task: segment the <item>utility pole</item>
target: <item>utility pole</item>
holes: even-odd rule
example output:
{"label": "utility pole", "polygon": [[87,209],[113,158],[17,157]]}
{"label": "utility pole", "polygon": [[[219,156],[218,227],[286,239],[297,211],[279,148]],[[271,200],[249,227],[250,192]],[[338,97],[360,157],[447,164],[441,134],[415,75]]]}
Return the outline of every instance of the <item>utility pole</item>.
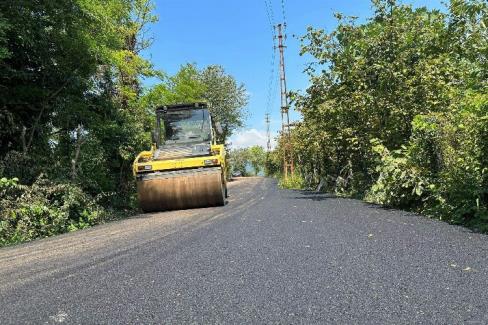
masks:
{"label": "utility pole", "polygon": [[287,92],[286,79],[285,65],[284,58],[284,48],[286,47],[284,44],[284,29],[286,26],[286,24],[277,24],[278,36],[278,46],[280,57],[280,77],[281,99],[281,109],[282,131],[281,129],[282,138],[285,142],[283,146],[284,153],[283,158],[283,171],[285,179],[287,179],[289,174],[292,175],[294,174],[294,167],[292,147],[291,142],[291,138],[289,114],[289,108]]}
{"label": "utility pole", "polygon": [[268,111],[265,115],[266,128],[267,142],[266,161],[265,166],[266,172],[266,176],[269,176],[269,169],[270,163],[269,158],[271,150],[271,143],[270,124],[270,114]]}
{"label": "utility pole", "polygon": [[268,155],[271,150],[271,142],[270,125],[270,113],[266,113],[265,116],[266,127],[267,141],[267,154],[268,152]]}

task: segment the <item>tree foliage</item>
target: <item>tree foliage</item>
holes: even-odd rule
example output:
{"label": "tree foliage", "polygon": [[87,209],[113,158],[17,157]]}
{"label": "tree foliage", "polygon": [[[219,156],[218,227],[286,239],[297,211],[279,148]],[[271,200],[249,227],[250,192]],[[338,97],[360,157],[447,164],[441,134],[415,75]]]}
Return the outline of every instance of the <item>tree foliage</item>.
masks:
{"label": "tree foliage", "polygon": [[[56,209],[64,201],[51,201],[51,192],[62,188],[69,192],[81,191],[77,197],[83,202],[103,193],[97,203],[101,209],[113,207],[129,209],[134,186],[130,172],[133,156],[150,142],[150,114],[141,102],[141,77],[155,75],[151,65],[139,53],[150,44],[150,40],[144,38],[148,24],[155,22],[156,18],[152,13],[153,5],[150,0],[110,0],[101,2],[88,0],[0,1],[0,150],[0,174],[7,180],[18,179],[17,184],[25,184],[23,193],[34,193],[37,188],[40,196],[27,194],[10,198],[18,204],[17,208],[8,205],[4,199],[0,205],[2,226],[8,225],[7,237],[23,231],[16,228],[28,222],[54,223],[58,216],[70,221],[55,229],[38,232],[32,230],[32,236],[20,236],[26,240],[65,231],[82,216],[82,212],[67,217]],[[39,211],[22,210],[21,205],[29,206],[29,202],[39,204]],[[41,173],[47,181],[38,186]]]}
{"label": "tree foliage", "polygon": [[357,19],[337,14],[338,26],[330,34],[321,29],[309,28],[303,39],[302,54],[311,55],[315,60],[306,68],[311,84],[304,94],[294,93],[293,98],[304,119],[292,131],[293,146],[300,173],[308,186],[322,186],[327,190],[348,195],[363,197],[375,202],[412,209],[459,223],[484,220],[486,227],[487,191],[486,131],[487,105],[488,3],[480,0],[451,0],[446,11],[432,10],[402,5],[392,0],[373,0],[374,14],[366,23],[358,24]]}
{"label": "tree foliage", "polygon": [[216,65],[211,65],[202,70],[199,79],[205,88],[203,95],[204,100],[209,103],[214,117],[222,126],[223,133],[219,135],[219,141],[224,142],[232,135],[233,131],[243,126],[246,115],[246,111],[243,108],[248,104],[248,97],[247,92],[243,84],[238,84],[232,76],[226,74],[222,66]]}
{"label": "tree foliage", "polygon": [[104,221],[111,217],[108,211],[99,204],[100,197],[94,198],[86,193],[77,185],[68,183],[54,183],[42,175],[30,186],[20,185],[17,179],[0,178],[0,205],[2,213],[0,220],[0,246],[34,239],[40,237],[46,237],[61,233],[85,228]]}
{"label": "tree foliage", "polygon": [[236,172],[240,172],[244,176],[248,176],[253,175],[255,176],[260,175],[265,172],[266,154],[265,150],[260,146],[250,146],[252,147],[233,149],[229,154],[229,159],[232,173]]}
{"label": "tree foliage", "polygon": [[236,129],[243,126],[246,114],[245,107],[248,101],[248,96],[245,88],[243,84],[238,84],[234,77],[227,74],[222,66],[216,65],[212,65],[200,70],[193,64],[187,64],[182,66],[178,72],[173,76],[162,76],[161,82],[149,89],[143,97],[147,107],[155,107],[167,104],[199,102],[208,102],[213,118],[221,124],[223,131],[219,136],[218,142],[225,143]]}

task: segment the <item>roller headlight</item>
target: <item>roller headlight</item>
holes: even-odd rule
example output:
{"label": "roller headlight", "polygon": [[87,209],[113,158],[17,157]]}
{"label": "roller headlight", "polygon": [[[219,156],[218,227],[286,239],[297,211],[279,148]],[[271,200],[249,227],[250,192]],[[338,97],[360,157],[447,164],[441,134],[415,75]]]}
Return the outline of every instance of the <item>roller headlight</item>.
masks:
{"label": "roller headlight", "polygon": [[152,166],[150,165],[140,165],[142,166],[138,166],[138,170],[141,171],[150,171],[152,170]]}

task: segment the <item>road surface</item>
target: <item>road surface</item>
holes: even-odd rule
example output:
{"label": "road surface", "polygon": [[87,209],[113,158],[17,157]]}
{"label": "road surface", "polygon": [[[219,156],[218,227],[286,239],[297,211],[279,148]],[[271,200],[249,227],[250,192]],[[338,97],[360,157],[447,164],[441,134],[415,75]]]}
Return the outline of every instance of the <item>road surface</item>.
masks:
{"label": "road surface", "polygon": [[35,324],[113,324],[128,323],[149,324],[174,323],[387,324],[417,323],[454,324],[488,324],[488,236],[472,233],[468,230],[400,211],[388,210],[353,200],[306,192],[278,190],[274,179],[250,178],[231,182],[229,190],[231,197],[225,207],[143,215],[77,232],[0,250],[0,324],[30,323]]}

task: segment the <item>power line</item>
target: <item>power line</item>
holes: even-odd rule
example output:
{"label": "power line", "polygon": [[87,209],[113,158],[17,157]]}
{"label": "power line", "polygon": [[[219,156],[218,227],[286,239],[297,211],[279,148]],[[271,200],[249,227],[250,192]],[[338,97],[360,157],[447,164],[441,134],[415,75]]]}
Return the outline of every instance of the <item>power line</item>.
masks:
{"label": "power line", "polygon": [[[270,93],[269,98],[270,96],[269,104],[270,110],[271,112],[272,107],[274,107],[276,101],[276,97],[278,85],[278,80],[279,82],[278,75],[275,73],[276,69],[276,62],[275,57],[273,61],[273,66],[272,73],[270,76],[271,82]],[[275,48],[273,48],[273,53],[275,53]]]}
{"label": "power line", "polygon": [[[280,56],[280,65],[279,76],[281,92],[281,122],[282,120],[281,136],[284,140],[283,170],[285,179],[290,175],[294,175],[294,170],[293,151],[291,141],[288,94],[287,93],[285,68],[284,53],[286,34],[285,30],[287,25],[286,20],[285,0],[281,0],[281,10],[283,22],[274,26],[274,17],[273,8],[271,4],[271,0],[264,0],[268,21],[271,26],[273,43],[269,84],[268,87],[268,94],[265,118],[267,133],[267,151],[269,155],[271,149],[270,122],[270,113],[274,97],[273,96],[275,73],[276,48],[278,48]],[[276,47],[274,42],[278,38],[278,46]],[[278,31],[278,35],[276,35],[275,27]]]}
{"label": "power line", "polygon": [[286,28],[286,26],[287,18],[286,20],[285,0],[281,0],[281,3],[282,15],[284,27]]}
{"label": "power line", "polygon": [[270,158],[271,148],[271,142],[270,123],[270,114],[268,111],[265,115],[266,131],[267,143],[266,154],[266,158],[265,169],[266,175],[269,175]]}
{"label": "power line", "polygon": [[266,113],[265,116],[266,129],[267,141],[267,153],[271,152],[271,142],[270,125],[270,113]]}
{"label": "power line", "polygon": [[271,109],[273,103],[272,103],[274,98],[273,96],[273,92],[275,88],[274,85],[276,84],[275,79],[276,81],[275,75],[276,55],[274,44],[273,43],[272,50],[271,60],[270,67],[270,73],[268,89],[267,100],[266,110],[269,112]]}
{"label": "power line", "polygon": [[266,111],[267,113],[271,112],[271,109],[274,103],[274,95],[276,88],[277,83],[276,82],[275,74],[276,60],[275,41],[276,37],[275,28],[274,13],[272,4],[270,0],[264,0],[265,7],[268,21],[271,33],[272,47],[270,66],[270,75],[268,85],[268,89],[266,105]]}
{"label": "power line", "polygon": [[271,32],[273,37],[275,36],[274,25],[275,25],[274,18],[274,13],[273,8],[270,1],[268,0],[264,0],[265,7],[268,20],[270,27]]}
{"label": "power line", "polygon": [[[272,33],[272,38],[273,44],[271,60],[270,67],[270,75],[268,89],[268,94],[266,104],[266,111],[269,112],[271,111],[276,99],[274,95],[276,94],[278,83],[278,77],[276,74],[276,52],[277,46],[275,45],[275,41],[277,38],[276,31],[276,27],[272,0],[264,0],[264,3],[268,20]],[[285,0],[281,0],[281,12],[283,20],[282,28],[284,32],[287,25],[286,20],[287,18],[286,13],[286,9]],[[286,38],[286,34],[284,37]]]}
{"label": "power line", "polygon": [[277,25],[278,33],[278,46],[280,57],[280,77],[281,99],[281,114],[282,126],[281,135],[284,139],[285,143],[283,147],[284,152],[283,157],[283,170],[285,179],[288,179],[288,174],[293,175],[294,173],[293,148],[292,150],[291,138],[288,95],[287,91],[285,63],[284,58],[284,50],[286,46],[284,44],[284,39],[286,39],[286,35],[284,33],[284,27],[281,23]]}

